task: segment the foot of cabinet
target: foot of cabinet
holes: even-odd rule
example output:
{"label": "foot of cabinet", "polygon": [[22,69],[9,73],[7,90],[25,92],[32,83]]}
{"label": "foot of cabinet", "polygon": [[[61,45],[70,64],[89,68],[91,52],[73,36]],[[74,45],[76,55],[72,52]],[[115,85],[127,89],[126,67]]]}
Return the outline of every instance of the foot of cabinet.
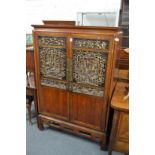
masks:
{"label": "foot of cabinet", "polygon": [[38,115],[37,121],[38,127],[41,131],[45,129],[44,128],[43,122],[42,122],[40,117]]}

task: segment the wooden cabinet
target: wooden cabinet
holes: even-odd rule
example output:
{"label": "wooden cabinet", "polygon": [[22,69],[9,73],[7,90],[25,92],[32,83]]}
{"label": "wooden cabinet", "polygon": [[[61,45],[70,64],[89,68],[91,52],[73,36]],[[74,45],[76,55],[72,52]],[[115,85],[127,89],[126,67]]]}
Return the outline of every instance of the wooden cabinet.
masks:
{"label": "wooden cabinet", "polygon": [[38,98],[38,127],[42,130],[44,124],[54,127],[63,129],[82,136],[101,142],[102,149],[105,146],[107,121],[108,105],[113,87],[112,80],[113,80],[116,54],[119,44],[119,32],[118,28],[102,27],[71,26],[50,25],[33,25],[34,29],[33,32],[35,57],[36,79]]}
{"label": "wooden cabinet", "polygon": [[[37,115],[37,92],[35,82],[35,71],[34,56],[34,51],[33,46],[30,46],[26,47],[26,79],[27,77],[26,86],[26,97],[29,101],[29,98],[33,97],[32,98],[34,101],[36,113]],[[32,102],[30,101],[31,102],[27,102],[27,107],[29,115],[29,119],[30,123],[32,123],[31,120],[31,110]]]}
{"label": "wooden cabinet", "polygon": [[30,47],[26,47],[26,71],[34,71],[35,70],[34,59],[34,53],[33,46],[28,46]]}
{"label": "wooden cabinet", "polygon": [[114,114],[113,118],[112,129],[110,139],[109,151],[109,155],[111,155],[111,154],[113,150],[116,151],[125,153],[129,153],[129,103],[128,105],[129,100],[127,99],[125,100],[123,99],[125,95],[125,87],[129,85],[123,82],[118,82],[116,86],[116,91],[115,89],[114,95],[111,102],[111,105],[114,110]]}
{"label": "wooden cabinet", "polygon": [[119,69],[122,70],[129,70],[129,53],[128,53],[123,49],[122,49],[118,52],[117,59],[117,64]]}
{"label": "wooden cabinet", "polygon": [[129,48],[129,0],[121,0],[121,4],[120,17],[120,21],[119,25],[123,32],[122,39],[122,48]]}

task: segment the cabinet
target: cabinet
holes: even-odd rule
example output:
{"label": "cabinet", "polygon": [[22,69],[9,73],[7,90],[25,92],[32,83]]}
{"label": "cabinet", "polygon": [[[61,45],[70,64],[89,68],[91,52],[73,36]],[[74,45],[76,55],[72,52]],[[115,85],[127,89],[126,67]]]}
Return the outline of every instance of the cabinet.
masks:
{"label": "cabinet", "polygon": [[122,47],[125,48],[129,48],[129,0],[122,0],[121,3],[120,19],[120,24],[119,24],[123,32],[122,41]]}
{"label": "cabinet", "polygon": [[[36,114],[37,112],[37,92],[35,84],[35,70],[34,57],[34,53],[33,46],[29,46],[27,47],[26,48],[26,76],[27,80],[26,85],[26,97],[28,98],[32,98],[34,99]],[[31,110],[32,102],[28,102],[27,105],[28,112],[29,114],[29,118],[30,124],[32,124],[31,119]]]}
{"label": "cabinet", "polygon": [[119,32],[118,28],[106,27],[71,26],[37,25],[33,25],[34,29],[33,31],[35,59],[37,92],[38,100],[38,126],[41,130],[44,128],[44,124],[57,128],[65,130],[81,136],[101,142],[102,149],[106,144],[106,132],[107,122],[108,104],[111,94],[113,88],[113,84],[112,80],[114,75],[114,71],[116,52],[119,47]]}
{"label": "cabinet", "polygon": [[129,99],[124,100],[125,92],[126,91],[125,88],[126,86],[127,88],[128,84],[123,82],[118,82],[116,86],[116,88],[111,102],[111,106],[114,110],[114,113],[112,127],[110,139],[109,151],[109,155],[111,155],[113,150],[120,152],[122,152],[128,154],[129,152]]}

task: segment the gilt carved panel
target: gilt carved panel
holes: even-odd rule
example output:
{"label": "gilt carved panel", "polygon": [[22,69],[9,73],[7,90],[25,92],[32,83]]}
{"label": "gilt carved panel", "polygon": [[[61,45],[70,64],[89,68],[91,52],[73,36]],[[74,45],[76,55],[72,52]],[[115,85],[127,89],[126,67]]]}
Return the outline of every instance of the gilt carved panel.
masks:
{"label": "gilt carved panel", "polygon": [[66,47],[66,41],[64,37],[58,37],[44,36],[40,36],[39,35],[38,40],[39,45],[49,45],[58,46],[62,46]]}
{"label": "gilt carved panel", "polygon": [[103,40],[89,39],[79,39],[75,38],[74,41],[74,46],[73,44],[74,48],[82,48],[97,49],[108,50],[109,46],[109,41],[107,40]]}
{"label": "gilt carved panel", "polygon": [[49,77],[57,79],[64,80],[66,79],[66,49],[62,48],[53,48],[41,47],[39,48],[40,58],[40,67],[41,77]]}
{"label": "gilt carved panel", "polygon": [[107,59],[107,53],[101,52],[95,52],[97,51],[91,52],[93,51],[78,50],[74,49],[73,52],[73,82],[81,83],[85,84],[89,84],[90,85],[103,87],[104,86],[105,74]]}

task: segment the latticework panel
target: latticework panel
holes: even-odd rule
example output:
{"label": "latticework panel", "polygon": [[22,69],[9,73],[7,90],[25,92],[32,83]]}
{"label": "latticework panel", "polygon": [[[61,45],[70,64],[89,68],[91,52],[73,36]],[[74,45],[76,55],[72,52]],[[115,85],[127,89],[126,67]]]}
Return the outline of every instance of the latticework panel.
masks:
{"label": "latticework panel", "polygon": [[58,46],[62,46],[66,47],[66,41],[64,37],[58,37],[44,36],[40,36],[39,35],[38,40],[39,45],[49,45]]}
{"label": "latticework panel", "polygon": [[66,74],[66,49],[56,48],[49,48],[45,47],[41,47],[39,48],[40,56],[40,68],[41,76],[46,77],[57,78],[55,79],[65,80]]}
{"label": "latticework panel", "polygon": [[73,53],[73,81],[79,83],[89,84],[95,86],[103,86],[104,84],[105,76],[105,72],[107,60],[107,53],[101,52],[93,52],[81,50],[77,50],[75,49]]}
{"label": "latticework panel", "polygon": [[74,38],[73,43],[73,60],[67,59],[66,38],[62,37],[39,36],[38,38],[39,46],[40,66],[41,84],[44,85],[58,88],[62,89],[66,89],[75,92],[80,93],[97,96],[103,96],[104,89],[104,85],[106,69],[108,52],[107,51],[109,48],[109,40],[82,39],[78,39]]}
{"label": "latticework panel", "polygon": [[[49,86],[62,89],[66,89],[66,84],[62,82],[66,80],[66,68],[67,64],[66,51],[66,38],[64,37],[59,37],[43,36],[39,36],[38,39],[39,47],[40,65],[41,84],[47,86]],[[63,81],[60,81],[61,80]]]}
{"label": "latticework panel", "polygon": [[109,47],[109,41],[107,40],[103,40],[89,39],[79,39],[75,38],[74,41],[74,46],[73,44],[74,48],[83,48],[94,49],[98,49],[107,50]]}
{"label": "latticework panel", "polygon": [[109,41],[107,40],[87,39],[80,39],[74,38],[73,45],[73,74],[72,72],[73,78],[73,82],[76,84],[73,84],[72,89],[73,92],[81,93],[90,95],[103,97],[104,91],[104,85],[106,73],[107,57],[108,57]]}

